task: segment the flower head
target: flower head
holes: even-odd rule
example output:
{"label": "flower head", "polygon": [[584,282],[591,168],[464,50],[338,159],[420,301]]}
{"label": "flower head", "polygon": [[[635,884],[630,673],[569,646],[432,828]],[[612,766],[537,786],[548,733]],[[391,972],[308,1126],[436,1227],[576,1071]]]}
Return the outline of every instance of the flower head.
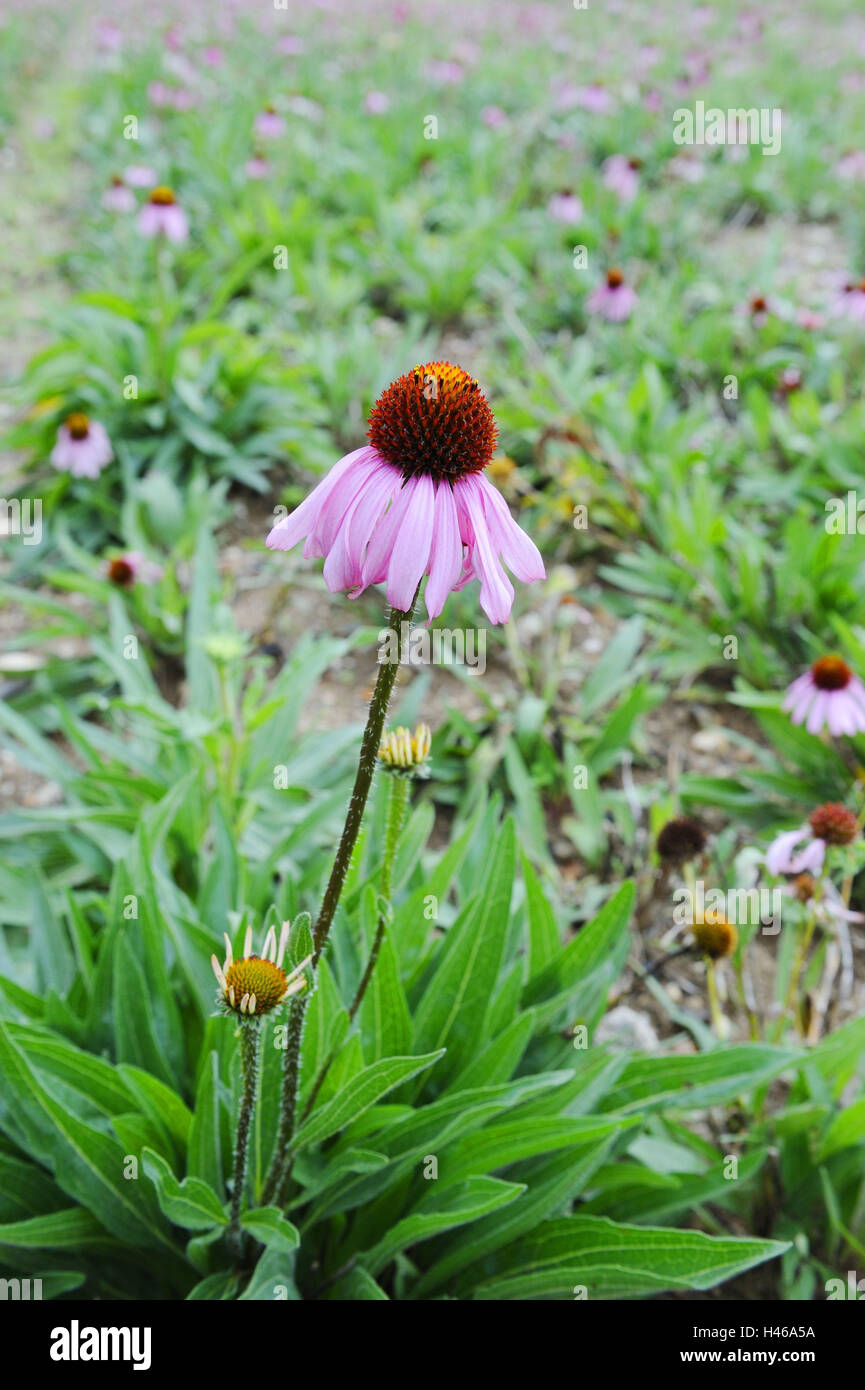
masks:
{"label": "flower head", "polygon": [[254,128],[257,134],[263,138],[268,139],[278,138],[285,132],[285,119],[271,106],[269,105],[255,117]]}
{"label": "flower head", "polygon": [[153,582],[161,576],[163,568],[154,562],[147,560],[139,551],[129,551],[111,558],[108,562],[106,573],[108,581],[121,588],[132,588],[137,581]]}
{"label": "flower head", "polygon": [[701,915],[692,925],[692,929],[696,944],[702,952],[712,960],[717,960],[732,954],[738,944],[738,932],[736,926],[719,912],[710,910]]}
{"label": "flower head", "polygon": [[611,322],[621,322],[629,318],[637,303],[638,297],[635,290],[625,282],[622,271],[612,267],[607,273],[605,283],[594,290],[586,302],[588,312],[597,314]]}
{"label": "flower head", "polygon": [[806,824],[777,836],[766,852],[765,861],[770,872],[776,875],[785,874],[803,875],[821,873],[828,845],[842,846],[851,843],[859,834],[859,824],[853,812],[840,803],[824,803],[812,812]]}
{"label": "flower head", "polygon": [[142,206],[139,216],[139,230],[143,236],[150,238],[161,235],[174,242],[184,242],[188,235],[188,222],[185,214],[176,201],[173,191],[168,186],[160,185],[153,189],[147,202]]}
{"label": "flower head", "polygon": [[110,211],[119,212],[126,212],[134,210],[136,203],[135,197],[131,190],[119,176],[115,176],[102,198],[102,206]]}
{"label": "flower head", "polygon": [[479,578],[481,605],[492,623],[506,622],[515,594],[501,561],[524,583],[546,577],[538,548],[514,521],[502,496],[482,474],[493,454],[497,433],[495,419],[477,381],[456,365],[439,361],[420,365],[392,383],[379,398],[368,419],[369,444],[342,458],[298,508],[273,528],[267,538],[269,548],[288,550],[305,537],[304,556],[325,556],[324,577],[332,592],[347,590],[355,598],[371,584],[385,583],[388,602],[397,610],[409,611],[422,576],[429,575],[424,597],[430,621],[440,614],[449,593]]}
{"label": "flower head", "polygon": [[426,777],[429,772],[428,762],[431,744],[431,732],[429,726],[420,723],[413,734],[406,728],[402,726],[388,732],[383,736],[378,753],[379,762],[386,770],[395,774]]}
{"label": "flower head", "polygon": [[865,731],[865,686],[838,655],[829,655],[815,661],[809,671],[794,680],[787,691],[781,708],[788,711],[794,724],[805,724],[807,730],[815,734],[826,727],[832,735],[853,734]]}
{"label": "flower head", "polygon": [[268,177],[271,172],[271,165],[261,152],[257,152],[244,164],[244,171],[249,179],[258,180]]}
{"label": "flower head", "polygon": [[671,863],[680,864],[696,857],[704,850],[706,843],[706,834],[701,824],[690,816],[678,816],[667,822],[658,833],[656,844],[657,852],[662,859]]}
{"label": "flower head", "polygon": [[547,209],[550,216],[556,220],[571,225],[579,223],[583,217],[583,205],[578,196],[569,190],[564,189],[552,195],[548,203]]}
{"label": "flower head", "polygon": [[639,160],[616,153],[605,160],[603,166],[603,182],[606,187],[617,195],[622,202],[629,203],[635,198],[639,189],[639,171],[641,164]]}
{"label": "flower head", "polygon": [[251,954],[252,930],[247,928],[243,957],[235,962],[230,941],[225,933],[226,956],[221,967],[216,956],[212,955],[211,962],[219,987],[219,1001],[226,1010],[245,1018],[259,1017],[272,1011],[288,997],[304,988],[306,983],[303,972],[312,959],[308,957],[288,974],[281,968],[288,937],[289,925],[286,921],[282,926],[278,944],[274,928],[269,929],[265,939],[262,957]]}
{"label": "flower head", "polygon": [[59,428],[55,445],[50,456],[51,463],[58,469],[70,472],[73,476],[95,478],[113,458],[113,450],[104,426],[81,412],[73,412]]}

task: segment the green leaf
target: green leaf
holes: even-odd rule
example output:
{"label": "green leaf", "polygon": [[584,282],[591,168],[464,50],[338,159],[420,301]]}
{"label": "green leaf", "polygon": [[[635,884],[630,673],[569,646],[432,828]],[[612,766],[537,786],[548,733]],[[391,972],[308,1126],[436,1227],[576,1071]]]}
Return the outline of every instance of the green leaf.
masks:
{"label": "green leaf", "polygon": [[420,1048],[439,1048],[448,1044],[448,1071],[452,1072],[461,1061],[475,1054],[483,1032],[485,1015],[503,962],[514,869],[514,823],[506,821],[484,879],[470,908],[449,934],[437,968],[426,988],[415,1018],[415,1045]]}
{"label": "green leaf", "polygon": [[627,1064],[617,1082],[604,1098],[603,1108],[628,1112],[654,1110],[668,1107],[691,1109],[703,1108],[741,1096],[790,1067],[802,1063],[803,1055],[795,1050],[763,1044],[742,1044],[690,1056],[636,1058]]}
{"label": "green leaf", "polygon": [[607,1218],[577,1216],[548,1221],[500,1256],[498,1276],[475,1291],[475,1297],[484,1300],[573,1299],[575,1288],[586,1288],[588,1297],[623,1298],[676,1289],[707,1290],[789,1250],[790,1242],[744,1238],[714,1237],[698,1232],[618,1224]]}
{"label": "green leaf", "polygon": [[287,1220],[279,1208],[272,1206],[253,1209],[247,1212],[241,1218],[241,1226],[248,1231],[262,1244],[267,1248],[279,1251],[292,1251],[300,1245],[300,1234],[295,1226]]}
{"label": "green leaf", "polygon": [[508,1182],[487,1176],[472,1176],[459,1183],[442,1189],[436,1187],[414,1212],[394,1225],[378,1244],[363,1255],[363,1262],[372,1275],[376,1275],[399,1252],[450,1229],[468,1224],[512,1202],[526,1190],[524,1184]]}
{"label": "green leaf", "polygon": [[20,1221],[0,1224],[0,1245],[24,1249],[48,1249],[71,1248],[77,1250],[89,1247],[116,1248],[116,1243],[97,1222],[90,1212],[79,1206]]}
{"label": "green leaf", "polygon": [[443,1048],[423,1056],[382,1059],[366,1068],[337,1093],[328,1103],[314,1111],[296,1134],[293,1143],[294,1149],[322,1141],[345,1127],[394,1087],[429,1067],[444,1054]]}
{"label": "green leaf", "polygon": [[207,1183],[197,1177],[187,1177],[180,1183],[165,1160],[151,1149],[145,1148],[142,1152],[142,1163],[144,1170],[154,1183],[161,1210],[172,1223],[190,1230],[204,1230],[227,1224],[228,1219],[219,1197]]}

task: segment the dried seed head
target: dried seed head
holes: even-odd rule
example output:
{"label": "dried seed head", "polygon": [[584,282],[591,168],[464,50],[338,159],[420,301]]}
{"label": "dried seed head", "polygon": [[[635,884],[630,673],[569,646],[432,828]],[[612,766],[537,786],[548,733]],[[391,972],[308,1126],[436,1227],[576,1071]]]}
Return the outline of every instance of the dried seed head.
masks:
{"label": "dried seed head", "polygon": [[706,846],[706,834],[701,824],[690,816],[679,816],[666,823],[658,834],[656,844],[657,851],[661,859],[676,864],[683,863],[699,855]]}
{"label": "dried seed head", "polygon": [[479,472],[490,462],[497,438],[497,428],[493,414],[477,382],[461,368],[446,362],[436,361],[417,366],[387,387],[374,406],[368,421],[368,437],[372,445],[385,460],[401,470],[405,478],[426,474],[438,481],[455,482],[472,473]]}
{"label": "dried seed head", "polygon": [[131,587],[135,579],[135,573],[133,568],[124,557],[115,557],[108,564],[108,578],[111,583],[123,588]]}
{"label": "dried seed head", "polygon": [[855,839],[858,828],[857,818],[851,810],[839,803],[826,803],[816,808],[809,817],[809,824],[816,838],[824,840],[828,845],[847,845]]}

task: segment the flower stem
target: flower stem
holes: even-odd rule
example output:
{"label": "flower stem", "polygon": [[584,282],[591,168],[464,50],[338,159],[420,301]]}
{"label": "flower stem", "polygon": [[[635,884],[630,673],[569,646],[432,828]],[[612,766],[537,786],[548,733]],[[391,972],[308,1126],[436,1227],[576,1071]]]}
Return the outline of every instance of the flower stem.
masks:
{"label": "flower stem", "polygon": [[256,1097],[258,1065],[259,1031],[257,1023],[250,1022],[240,1025],[242,1082],[241,1100],[235,1146],[232,1200],[228,1237],[229,1243],[238,1259],[242,1254],[243,1237],[240,1228],[240,1219],[246,1172],[250,1125]]}
{"label": "flower stem", "polygon": [[408,801],[409,779],[392,775],[389,795],[384,858],[382,866],[380,882],[382,902],[379,909],[376,932],[367,965],[349,1010],[349,1017],[352,1021],[357,1013],[375,968],[388,919],[392,885],[392,873],[396,850],[405,817]]}
{"label": "flower stem", "polygon": [[[317,965],[327,939],[340,898],[356,843],[372,782],[389,703],[398,671],[402,647],[402,624],[411,622],[417,599],[417,592],[408,611],[391,609],[388,620],[388,629],[395,634],[396,644],[382,659],[371,699],[360,751],[357,771],[344,826],[313,934],[313,970]],[[274,1160],[265,1185],[263,1202],[281,1205],[290,1174],[292,1161],[288,1149],[294,1133],[298,1091],[301,1044],[309,992],[292,1001],[288,1025],[280,1120]]]}

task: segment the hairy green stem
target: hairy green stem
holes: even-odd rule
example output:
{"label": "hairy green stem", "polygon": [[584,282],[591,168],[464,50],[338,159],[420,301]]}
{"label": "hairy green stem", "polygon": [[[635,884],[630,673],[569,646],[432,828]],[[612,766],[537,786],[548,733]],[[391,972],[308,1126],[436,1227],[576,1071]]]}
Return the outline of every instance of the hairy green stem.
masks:
{"label": "hairy green stem", "polygon": [[[398,671],[401,652],[402,624],[411,622],[417,598],[417,592],[408,611],[391,609],[387,627],[396,635],[395,654],[387,654],[382,660],[371,699],[360,751],[357,771],[343,830],[313,933],[313,969],[317,966],[331,927],[352,858],[372,782],[389,703]],[[308,993],[292,1001],[288,1025],[280,1120],[274,1160],[264,1188],[263,1203],[282,1205],[290,1176],[292,1160],[288,1150],[295,1129],[301,1046]]]}
{"label": "hairy green stem", "polygon": [[228,1235],[229,1243],[238,1258],[242,1253],[243,1239],[240,1227],[240,1220],[247,1165],[249,1133],[256,1095],[258,1070],[259,1029],[257,1023],[249,1022],[241,1025],[241,1058],[242,1080],[241,1100],[235,1144],[232,1200]]}

